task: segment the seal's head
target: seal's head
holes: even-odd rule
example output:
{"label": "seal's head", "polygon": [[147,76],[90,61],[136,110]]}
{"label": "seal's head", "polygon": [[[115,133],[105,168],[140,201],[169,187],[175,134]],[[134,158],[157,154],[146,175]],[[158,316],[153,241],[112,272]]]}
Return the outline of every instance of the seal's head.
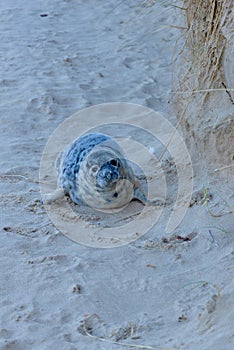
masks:
{"label": "seal's head", "polygon": [[88,154],[81,167],[81,171],[85,179],[94,187],[95,186],[97,191],[102,192],[107,192],[115,188],[117,183],[122,179],[128,177],[127,170],[128,168],[126,160],[122,155],[115,150],[109,148],[104,145],[98,145]]}
{"label": "seal's head", "polygon": [[133,197],[134,193],[134,187],[131,168],[127,165],[127,160],[120,154],[116,148],[110,148],[109,145],[102,144],[96,146],[87,156],[82,162],[77,179],[77,196],[82,199],[82,202],[89,206],[99,209],[104,209],[119,208],[129,203]]}

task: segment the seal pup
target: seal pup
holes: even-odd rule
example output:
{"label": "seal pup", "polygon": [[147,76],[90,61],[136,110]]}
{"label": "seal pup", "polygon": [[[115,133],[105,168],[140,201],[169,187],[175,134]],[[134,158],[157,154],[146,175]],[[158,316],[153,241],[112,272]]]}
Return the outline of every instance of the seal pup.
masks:
{"label": "seal pup", "polygon": [[136,178],[130,163],[126,158],[121,148],[115,140],[107,135],[99,133],[90,133],[81,136],[61,151],[56,160],[57,186],[57,190],[53,193],[45,196],[45,203],[49,204],[54,201],[61,198],[65,195],[69,195],[72,201],[79,205],[84,205],[102,210],[109,209],[117,209],[125,206],[135,198],[145,205],[149,203],[140,183]]}

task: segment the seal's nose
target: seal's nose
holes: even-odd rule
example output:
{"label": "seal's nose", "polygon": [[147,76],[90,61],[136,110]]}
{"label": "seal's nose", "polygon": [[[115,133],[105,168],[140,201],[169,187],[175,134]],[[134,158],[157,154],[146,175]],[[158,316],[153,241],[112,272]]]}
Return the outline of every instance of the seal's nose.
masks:
{"label": "seal's nose", "polygon": [[111,180],[112,176],[113,178],[113,173],[111,169],[105,169],[103,174],[106,179]]}
{"label": "seal's nose", "polygon": [[109,164],[104,164],[99,171],[96,177],[96,182],[98,187],[105,188],[106,186],[110,186],[114,184],[120,177],[118,169],[115,167]]}

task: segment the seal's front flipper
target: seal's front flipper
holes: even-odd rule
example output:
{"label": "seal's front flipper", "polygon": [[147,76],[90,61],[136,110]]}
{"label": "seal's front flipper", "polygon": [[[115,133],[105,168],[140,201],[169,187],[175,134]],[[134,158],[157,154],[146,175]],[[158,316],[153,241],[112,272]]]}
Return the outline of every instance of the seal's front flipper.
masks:
{"label": "seal's front flipper", "polygon": [[141,202],[143,205],[148,206],[164,206],[165,204],[165,200],[163,199],[154,199],[152,200],[148,199],[143,190],[141,187],[137,187],[134,189],[134,193],[133,200],[135,199]]}
{"label": "seal's front flipper", "polygon": [[61,188],[56,189],[53,193],[46,194],[43,199],[43,203],[46,204],[50,204],[55,201],[64,197],[65,194],[63,189]]}
{"label": "seal's front flipper", "polygon": [[139,201],[144,205],[149,205],[150,203],[150,202],[147,198],[142,188],[140,187],[136,187],[134,190],[134,194],[133,199],[135,199]]}

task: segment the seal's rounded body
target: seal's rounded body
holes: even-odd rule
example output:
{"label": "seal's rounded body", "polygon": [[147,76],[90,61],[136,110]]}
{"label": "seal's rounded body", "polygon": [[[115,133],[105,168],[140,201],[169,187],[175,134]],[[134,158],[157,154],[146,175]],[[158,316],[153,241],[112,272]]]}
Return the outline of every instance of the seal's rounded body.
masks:
{"label": "seal's rounded body", "polygon": [[98,209],[111,209],[120,208],[128,204],[134,198],[140,200],[144,205],[147,201],[140,184],[136,179],[130,164],[126,159],[120,146],[109,136],[98,133],[90,133],[82,136],[66,147],[58,156],[56,162],[56,169],[58,181],[58,189],[56,193],[49,201],[60,198],[62,194],[68,194],[73,202],[80,205],[86,205]]}

